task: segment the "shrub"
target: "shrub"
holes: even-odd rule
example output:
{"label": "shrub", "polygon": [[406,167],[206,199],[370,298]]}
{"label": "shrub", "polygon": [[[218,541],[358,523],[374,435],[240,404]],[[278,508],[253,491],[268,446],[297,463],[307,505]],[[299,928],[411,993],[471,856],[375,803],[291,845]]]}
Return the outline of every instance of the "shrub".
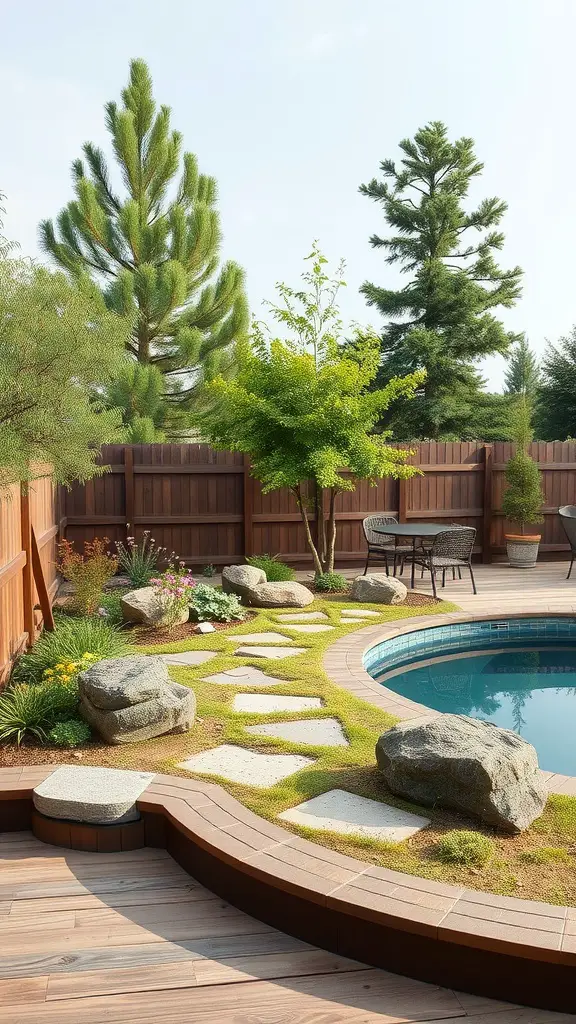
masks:
{"label": "shrub", "polygon": [[91,729],[84,720],[74,717],[59,722],[49,731],[48,738],[55,746],[71,748],[78,746],[88,741],[91,736]]}
{"label": "shrub", "polygon": [[327,572],[315,576],[314,582],[316,590],[323,592],[338,592],[348,589],[348,581],[342,574],[335,572]]}
{"label": "shrub", "polygon": [[19,746],[27,734],[42,742],[46,742],[48,731],[61,717],[68,718],[76,711],[78,703],[78,692],[75,684],[68,685],[59,682],[40,685],[29,685],[23,684],[15,685],[0,695],[0,740],[15,741]]}
{"label": "shrub", "polygon": [[117,627],[97,618],[73,618],[59,615],[54,632],[44,631],[28,652],[19,659],[15,671],[15,678],[19,680],[40,681],[46,669],[53,669],[56,664],[63,663],[79,662],[89,653],[94,661],[122,656],[130,651],[124,635]]}
{"label": "shrub", "polygon": [[127,537],[126,544],[116,541],[116,549],[118,561],[121,568],[128,577],[133,587],[138,588],[147,586],[156,571],[157,564],[162,555],[166,552],[166,548],[157,546],[154,538],[150,538],[150,530],[143,533],[142,540],[137,543],[134,537]]}
{"label": "shrub", "polygon": [[483,865],[492,857],[495,848],[492,840],[478,832],[467,830],[451,830],[441,839],[438,845],[439,858],[445,862],[466,865]]}
{"label": "shrub", "polygon": [[179,620],[183,611],[191,605],[196,584],[196,580],[185,567],[184,563],[180,562],[177,568],[172,562],[163,574],[150,580],[150,584],[154,587],[159,605],[162,610],[162,626],[170,628]]}
{"label": "shrub", "polygon": [[203,567],[202,576],[207,578],[211,578],[216,575],[216,570],[213,564],[209,564]]}
{"label": "shrub", "polygon": [[119,626],[123,625],[124,620],[121,603],[121,597],[127,591],[114,589],[114,591],[101,593],[98,606],[95,614],[108,623],[112,625]]}
{"label": "shrub", "polygon": [[228,594],[206,584],[199,584],[194,592],[192,604],[192,610],[194,617],[200,621],[213,620],[223,622],[244,618],[245,612],[241,605],[237,596],[233,594]]}
{"label": "shrub", "polygon": [[288,565],[279,560],[277,555],[262,554],[249,557],[245,560],[248,564],[264,571],[269,582],[276,582],[293,580],[295,575],[293,569]]}
{"label": "shrub", "polygon": [[84,554],[75,551],[72,543],[66,540],[58,545],[59,558],[58,569],[67,580],[74,584],[75,590],[70,603],[71,607],[82,615],[89,615],[95,613],[104,584],[117,572],[118,560],[107,553],[108,538],[95,538],[92,542],[84,541]]}
{"label": "shrub", "polygon": [[569,862],[571,859],[569,852],[564,848],[558,847],[541,847],[523,852],[520,856],[521,860],[528,863],[539,864],[554,862]]}

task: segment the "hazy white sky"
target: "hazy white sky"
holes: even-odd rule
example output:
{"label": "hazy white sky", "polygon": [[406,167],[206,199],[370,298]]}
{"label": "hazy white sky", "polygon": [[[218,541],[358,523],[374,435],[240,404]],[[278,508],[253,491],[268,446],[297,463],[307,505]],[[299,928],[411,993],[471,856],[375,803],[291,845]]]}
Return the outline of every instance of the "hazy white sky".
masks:
{"label": "hazy white sky", "polygon": [[[525,268],[523,299],[502,318],[513,330],[525,330],[537,351],[569,330],[576,319],[573,242],[576,213],[574,109],[576,4],[571,0],[214,0],[208,4],[194,0],[103,0],[83,5],[74,0],[32,0],[4,5],[1,28],[2,157],[0,163],[0,190],[7,194],[6,236],[19,240],[25,255],[38,255],[36,232],[39,219],[55,215],[70,197],[70,164],[87,138],[106,147],[102,107],[106,100],[119,98],[132,56],[144,57],[151,67],[157,100],[173,107],[173,126],[183,132],[185,147],[198,155],[201,169],[219,179],[225,255],[246,267],[251,304],[255,311],[279,278],[295,284],[312,239],[317,237],[330,259],[346,258],[348,287],[341,297],[344,317],[379,327],[378,317],[357,292],[364,279],[393,284],[394,274],[367,242],[372,231],[382,232],[381,210],[357,192],[359,184],[377,174],[380,159],[397,155],[397,142],[430,119],[445,120],[452,136],[471,135],[486,166],[473,198],[498,194],[508,202],[502,263]],[[485,367],[491,387],[501,386],[504,363],[495,357]]]}

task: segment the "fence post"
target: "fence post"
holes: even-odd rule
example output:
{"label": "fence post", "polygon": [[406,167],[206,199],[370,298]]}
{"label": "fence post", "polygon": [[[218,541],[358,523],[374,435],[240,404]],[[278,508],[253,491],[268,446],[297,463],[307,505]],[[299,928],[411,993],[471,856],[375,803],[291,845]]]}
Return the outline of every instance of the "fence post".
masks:
{"label": "fence post", "polygon": [[254,552],[253,523],[254,491],[254,479],[250,473],[250,460],[247,455],[244,455],[243,498],[243,519],[244,541],[244,557],[250,557]]}
{"label": "fence post", "polygon": [[134,483],[134,469],[133,446],[125,446],[124,451],[124,477],[126,534],[134,536],[134,512],[135,506]]}
{"label": "fence post", "polygon": [[399,523],[407,523],[408,494],[408,479],[400,478],[398,482],[398,519]]}
{"label": "fence post", "polygon": [[31,525],[29,495],[26,488],[22,485],[20,495],[21,544],[26,556],[26,560],[22,570],[23,576],[23,606],[24,630],[28,635],[28,645],[34,642],[35,632],[32,554]]}
{"label": "fence post", "polygon": [[484,564],[490,564],[492,560],[492,550],[491,546],[492,534],[492,480],[493,458],[493,448],[491,444],[484,444],[484,483],[483,506],[483,527],[482,560]]}
{"label": "fence post", "polygon": [[31,543],[32,565],[33,573],[44,623],[44,628],[54,632],[54,621],[51,603],[42,567],[36,538],[34,528],[31,526]]}

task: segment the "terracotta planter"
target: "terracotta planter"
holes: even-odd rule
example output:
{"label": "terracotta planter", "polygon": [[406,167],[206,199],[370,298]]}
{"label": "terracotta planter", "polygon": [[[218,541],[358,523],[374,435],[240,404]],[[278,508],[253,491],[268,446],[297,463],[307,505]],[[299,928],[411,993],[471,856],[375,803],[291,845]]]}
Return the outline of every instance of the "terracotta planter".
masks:
{"label": "terracotta planter", "polygon": [[532,568],[536,566],[541,535],[524,535],[506,534],[505,536],[509,563],[511,567],[520,568]]}

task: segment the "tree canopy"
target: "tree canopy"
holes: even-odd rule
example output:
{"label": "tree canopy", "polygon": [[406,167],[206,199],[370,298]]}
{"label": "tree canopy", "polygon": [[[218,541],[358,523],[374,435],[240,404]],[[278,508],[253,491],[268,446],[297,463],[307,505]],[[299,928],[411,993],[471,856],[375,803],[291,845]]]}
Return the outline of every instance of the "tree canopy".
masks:
{"label": "tree canopy", "polygon": [[526,336],[522,334],[510,352],[504,380],[505,386],[505,394],[512,395],[523,395],[533,401],[536,397],[540,381],[540,371],[537,359],[529,344]]}
{"label": "tree canopy", "polygon": [[495,352],[505,353],[516,336],[504,329],[494,310],[513,306],[520,294],[521,268],[502,270],[494,256],[504,245],[504,235],[497,229],[506,211],[506,203],[495,197],[485,199],[469,213],[464,207],[471,183],[481,174],[484,165],[476,159],[473,140],[466,137],[450,142],[445,124],[433,121],[399,144],[402,155],[399,166],[388,158],[380,164],[382,177],[359,187],[362,194],[381,205],[390,236],[372,235],[370,245],[383,252],[386,264],[409,278],[405,285],[396,289],[366,282],[361,289],[370,306],[375,306],[386,319],[381,341],[382,359],[380,379],[386,380],[424,368],[428,374],[414,401],[396,403],[384,418],[384,425],[392,426],[396,437],[406,440],[418,438],[449,439],[469,436],[483,382],[475,364],[481,358]]}
{"label": "tree canopy", "polygon": [[[170,107],[156,107],[149,70],[143,60],[131,61],[129,85],[122,91],[122,106],[110,101],[105,107],[107,127],[123,191],[117,190],[102,150],[89,141],[83,147],[84,158],[73,162],[72,173],[75,197],[58,215],[55,226],[49,219],[40,224],[41,246],[74,278],[88,273],[101,290],[109,310],[129,317],[134,327],[126,342],[127,354],[143,368],[132,373],[137,388],[133,401],[120,405],[133,441],[178,437],[186,430],[205,377],[227,372],[233,343],[247,331],[247,310],[242,269],[232,261],[219,265],[221,235],[215,178],[199,173],[196,156],[182,150],[182,135],[170,127]],[[147,389],[161,399],[152,415],[148,415],[139,398]],[[121,385],[125,394],[131,378],[126,370]],[[109,405],[118,398],[117,388],[108,393]]]}
{"label": "tree canopy", "polygon": [[559,339],[557,345],[549,345],[545,353],[541,369],[541,383],[539,388],[536,415],[538,434],[543,440],[563,440],[576,437],[576,325],[568,335]]}

